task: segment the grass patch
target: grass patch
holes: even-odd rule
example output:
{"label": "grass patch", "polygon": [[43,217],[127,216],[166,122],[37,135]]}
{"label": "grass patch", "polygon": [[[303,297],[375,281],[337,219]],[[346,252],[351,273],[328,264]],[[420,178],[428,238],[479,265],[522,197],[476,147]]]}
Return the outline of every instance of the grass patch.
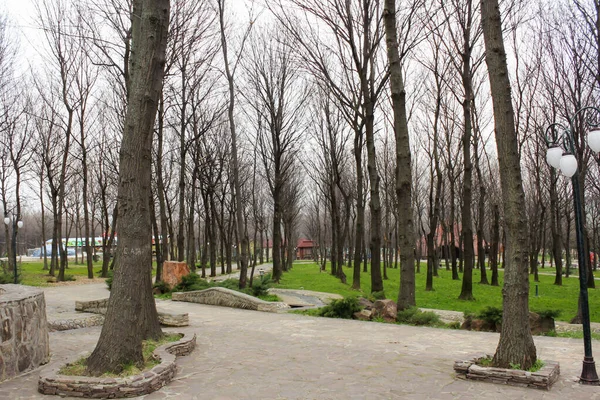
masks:
{"label": "grass patch", "polygon": [[[43,270],[43,261],[29,262],[19,262],[19,276],[21,284],[32,286],[50,286],[53,285],[47,281],[50,277],[47,270]],[[87,278],[88,274],[87,265],[83,264],[77,264],[73,261],[69,261],[68,267],[65,271],[65,280],[72,281],[83,278]],[[103,266],[101,262],[93,263],[95,272]],[[58,267],[56,270],[55,276],[58,276]],[[94,273],[95,277],[99,277],[99,274]]]}
{"label": "grass patch", "polygon": [[266,295],[262,295],[256,296],[260,299],[264,301],[271,302],[280,302],[281,300],[277,295],[271,294],[264,294]]}
{"label": "grass patch", "polygon": [[[552,332],[547,332],[544,336],[558,337],[565,338],[583,339],[583,331],[570,331],[560,332],[550,331]],[[599,340],[600,342],[600,333],[595,332],[591,332],[591,338],[594,340]]]}
{"label": "grass patch", "polygon": [[[426,265],[422,262],[421,273],[416,275],[416,302],[418,307],[465,312],[477,314],[487,306],[502,309],[502,300],[503,270],[499,270],[499,286],[479,285],[480,276],[479,270],[473,270],[473,294],[476,300],[470,301],[457,300],[461,290],[461,280],[452,280],[451,271],[445,269],[443,265],[438,271],[439,276],[434,277],[434,291],[425,291]],[[352,270],[346,267],[344,269],[350,284],[344,284],[337,278],[329,273],[330,268],[328,263],[326,271],[320,271],[318,265],[314,263],[296,263],[290,271],[284,273],[279,284],[273,286],[278,288],[297,289],[303,288],[309,290],[339,294],[345,297],[354,296],[360,296],[369,297],[371,287],[370,274],[361,272],[361,291],[351,289],[350,285],[352,281]],[[535,282],[530,274],[529,306],[533,310],[560,310],[560,315],[555,319],[568,322],[577,312],[577,303],[579,295],[579,281],[575,278],[563,279],[563,286],[554,286],[554,275],[539,275],[540,282]],[[398,296],[400,275],[398,269],[387,269],[388,279],[383,281],[386,298],[396,300]],[[589,289],[589,304],[600,304],[600,290]],[[600,322],[600,307],[590,307],[591,322]],[[539,296],[535,298],[535,285],[538,285]],[[489,280],[492,273],[487,271]]]}
{"label": "grass patch", "polygon": [[287,313],[289,313],[303,315],[312,316],[316,317],[320,316],[319,311],[320,313],[320,309],[316,308],[311,308],[313,309],[297,310],[292,310]]}
{"label": "grass patch", "polygon": [[[167,334],[158,340],[146,340],[142,342],[142,350],[144,362],[144,366],[138,366],[132,363],[125,364],[120,374],[106,373],[100,376],[102,377],[118,377],[123,378],[139,374],[144,371],[148,370],[159,364],[161,362],[153,357],[153,352],[159,347],[164,344],[180,340],[182,336],[179,334]],[[59,370],[59,374],[71,376],[91,376],[87,374],[87,357],[83,357],[76,361],[63,367]]]}
{"label": "grass patch", "polygon": [[[477,360],[476,364],[483,367],[493,367],[493,361],[492,357],[484,357]],[[525,371],[532,372],[536,372],[540,370],[545,365],[543,361],[539,359],[536,359],[536,362],[528,369]],[[520,364],[514,364],[510,363],[510,369],[521,370]]]}

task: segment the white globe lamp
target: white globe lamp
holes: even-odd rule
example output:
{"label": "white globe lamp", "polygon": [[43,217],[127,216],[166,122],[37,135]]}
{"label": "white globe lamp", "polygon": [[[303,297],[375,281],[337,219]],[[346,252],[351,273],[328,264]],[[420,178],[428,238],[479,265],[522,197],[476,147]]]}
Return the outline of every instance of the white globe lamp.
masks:
{"label": "white globe lamp", "polygon": [[560,166],[560,161],[563,154],[563,149],[557,146],[552,146],[554,147],[549,147],[547,151],[546,158],[547,163],[553,167],[554,168],[559,168]]}
{"label": "white globe lamp", "polygon": [[577,170],[577,166],[578,166],[576,157],[572,154],[566,154],[561,157],[560,162],[560,169],[563,175],[570,178],[574,175]]}
{"label": "white globe lamp", "polygon": [[599,153],[600,151],[600,127],[594,127],[588,132],[587,139],[588,145],[594,152]]}

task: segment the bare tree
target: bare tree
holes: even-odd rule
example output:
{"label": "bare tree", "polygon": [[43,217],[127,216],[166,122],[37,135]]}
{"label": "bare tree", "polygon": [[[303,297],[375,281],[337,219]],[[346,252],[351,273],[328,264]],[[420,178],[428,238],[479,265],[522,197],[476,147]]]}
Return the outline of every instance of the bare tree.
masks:
{"label": "bare tree", "polygon": [[493,361],[496,366],[506,368],[513,364],[519,364],[522,369],[529,369],[536,362],[536,351],[530,329],[528,300],[529,284],[527,278],[527,217],[523,206],[524,198],[514,114],[511,100],[510,83],[503,40],[500,10],[497,0],[481,0],[482,25],[486,49],[486,57],[493,103],[496,138],[499,161],[507,240],[507,257],[504,277],[502,329],[498,346]]}
{"label": "bare tree", "polygon": [[125,121],[125,128],[121,149],[119,187],[119,245],[117,249],[117,265],[105,320],[97,347],[87,360],[87,370],[95,376],[108,371],[119,371],[127,361],[139,364],[143,360],[141,343],[143,339],[162,336],[152,292],[151,269],[151,226],[149,213],[151,156],[152,134],[163,80],[169,16],[169,1],[134,0],[132,23],[133,53],[131,63],[131,88]]}
{"label": "bare tree", "polygon": [[282,190],[295,165],[294,161],[297,155],[300,136],[303,126],[303,118],[309,93],[307,86],[303,82],[298,65],[293,62],[290,44],[285,42],[286,38],[274,27],[259,33],[262,40],[253,42],[245,69],[249,86],[246,96],[256,98],[248,101],[254,112],[260,130],[257,134],[257,140],[266,178],[273,200],[273,281],[279,282],[283,269],[281,261],[282,249],[281,223],[283,218],[282,199]]}

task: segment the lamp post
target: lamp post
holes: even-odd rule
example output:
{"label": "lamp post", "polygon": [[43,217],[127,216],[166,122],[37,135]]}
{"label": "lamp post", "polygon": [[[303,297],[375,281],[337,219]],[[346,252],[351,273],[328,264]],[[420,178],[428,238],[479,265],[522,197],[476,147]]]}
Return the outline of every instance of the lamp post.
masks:
{"label": "lamp post", "polygon": [[590,321],[588,295],[586,257],[584,250],[582,201],[581,203],[578,161],[575,155],[574,124],[579,116],[583,116],[584,123],[590,128],[587,138],[588,146],[596,153],[600,152],[600,127],[586,116],[586,113],[594,113],[600,117],[600,109],[593,107],[586,107],[577,111],[568,121],[568,126],[558,123],[554,123],[547,127],[545,134],[545,139],[548,146],[546,157],[548,164],[555,168],[559,168],[565,176],[571,178],[574,204],[579,277],[581,313],[584,339],[584,357],[582,371],[579,383],[593,385],[600,385],[600,381],[597,374],[592,353]]}
{"label": "lamp post", "polygon": [[15,217],[5,216],[4,221],[5,225],[10,226],[12,223],[12,239],[11,243],[12,251],[12,256],[14,276],[14,284],[18,284],[18,278],[16,250],[16,243],[18,228],[23,228],[23,221],[17,219],[16,215]]}

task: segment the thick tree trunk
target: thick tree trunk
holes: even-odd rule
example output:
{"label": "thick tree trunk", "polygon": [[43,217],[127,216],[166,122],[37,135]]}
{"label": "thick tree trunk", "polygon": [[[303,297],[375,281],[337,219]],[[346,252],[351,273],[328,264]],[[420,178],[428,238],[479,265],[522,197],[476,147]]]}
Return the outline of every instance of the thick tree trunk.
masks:
{"label": "thick tree trunk", "polygon": [[132,35],[134,48],[131,61],[131,88],[125,120],[125,126],[120,154],[120,169],[118,194],[119,220],[119,244],[117,248],[117,266],[114,271],[114,279],[105,320],[97,346],[87,361],[88,371],[95,376],[109,371],[119,372],[126,363],[142,364],[142,340],[150,338],[156,339],[162,335],[152,291],[151,271],[152,267],[151,226],[149,211],[150,203],[152,133],[163,80],[170,7],[169,0],[133,0]]}
{"label": "thick tree trunk", "polygon": [[386,0],[384,6],[384,21],[390,76],[390,84],[394,116],[394,126],[396,141],[396,186],[400,261],[400,288],[397,305],[400,311],[416,304],[415,295],[415,285],[414,252],[415,240],[413,220],[412,193],[412,177],[411,158],[406,111],[406,94],[404,86],[401,64],[398,49],[398,42],[396,30],[396,5],[395,0]]}
{"label": "thick tree trunk", "polygon": [[529,369],[536,362],[536,351],[530,330],[528,301],[529,287],[527,271],[527,216],[524,209],[525,199],[522,182],[518,146],[518,140],[514,124],[514,115],[511,98],[509,77],[502,35],[501,16],[497,0],[481,0],[482,23],[486,50],[486,58],[493,104],[496,137],[505,220],[507,256],[504,276],[502,329],[498,346],[493,361],[496,367],[509,368],[511,364],[519,364],[521,369]]}

